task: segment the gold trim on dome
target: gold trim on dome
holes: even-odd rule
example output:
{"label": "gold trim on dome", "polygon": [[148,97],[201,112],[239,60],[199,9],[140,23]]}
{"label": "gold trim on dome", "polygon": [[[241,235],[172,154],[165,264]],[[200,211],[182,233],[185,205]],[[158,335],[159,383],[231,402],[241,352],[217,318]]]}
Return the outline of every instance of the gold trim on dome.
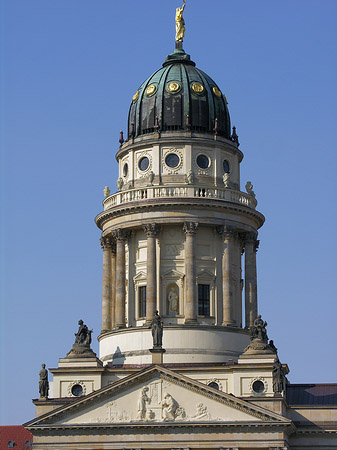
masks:
{"label": "gold trim on dome", "polygon": [[173,93],[179,91],[181,86],[180,85],[178,82],[170,82],[167,87],[168,91]]}
{"label": "gold trim on dome", "polygon": [[138,89],[134,95],[133,95],[132,99],[134,102],[137,101],[137,100],[139,96],[139,92]]}
{"label": "gold trim on dome", "polygon": [[220,98],[222,94],[220,90],[215,86],[213,88],[213,93],[219,98]]}
{"label": "gold trim on dome", "polygon": [[196,82],[192,84],[191,87],[193,91],[200,94],[201,93],[204,91],[204,88],[200,83]]}
{"label": "gold trim on dome", "polygon": [[146,89],[146,94],[149,96],[153,95],[156,91],[156,86],[153,84],[149,85]]}
{"label": "gold trim on dome", "polygon": [[228,102],[228,101],[225,94],[223,94],[224,99],[226,103],[227,106]]}

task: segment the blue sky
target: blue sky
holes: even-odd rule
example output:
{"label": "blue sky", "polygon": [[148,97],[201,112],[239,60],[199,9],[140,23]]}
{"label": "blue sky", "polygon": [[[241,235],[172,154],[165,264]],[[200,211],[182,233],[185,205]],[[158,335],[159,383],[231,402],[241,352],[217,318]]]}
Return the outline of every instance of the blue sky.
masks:
{"label": "blue sky", "polygon": [[[78,319],[82,318],[94,332],[94,350],[99,351],[96,340],[101,324],[101,277],[102,257],[99,242],[100,233],[94,223],[94,216],[101,211],[104,185],[116,190],[117,167],[114,155],[118,148],[119,131],[126,128],[127,114],[132,96],[142,82],[158,68],[174,47],[174,15],[178,0],[123,0],[57,0],[2,0],[1,5],[1,216],[1,424],[19,424],[35,416],[31,399],[38,397],[38,373],[42,362],[52,369],[72,346]],[[258,199],[258,208],[267,218],[259,236],[261,241],[258,253],[258,287],[259,309],[267,323],[269,336],[278,348],[281,360],[290,366],[290,382],[336,382],[337,365],[336,350],[336,208],[337,2],[333,0],[212,0],[187,0],[185,19],[187,28],[184,47],[198,66],[212,77],[227,96],[232,122],[236,127],[245,157],[241,165],[242,186],[251,179]]]}

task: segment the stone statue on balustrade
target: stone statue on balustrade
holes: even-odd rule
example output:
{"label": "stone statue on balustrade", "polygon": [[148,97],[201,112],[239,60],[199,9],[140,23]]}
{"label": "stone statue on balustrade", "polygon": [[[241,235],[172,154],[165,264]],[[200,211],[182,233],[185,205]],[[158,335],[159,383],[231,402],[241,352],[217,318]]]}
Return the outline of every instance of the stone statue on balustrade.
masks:
{"label": "stone statue on balustrade", "polygon": [[151,324],[151,328],[153,340],[153,348],[162,348],[163,325],[163,323],[159,314],[157,310]]}
{"label": "stone statue on balustrade", "polygon": [[285,384],[286,380],[282,365],[279,360],[280,359],[277,359],[274,364],[273,369],[273,389],[274,393],[280,394],[281,393],[285,390]]}
{"label": "stone statue on balustrade", "polygon": [[268,337],[266,328],[268,323],[262,319],[260,314],[258,315],[250,329],[250,343],[243,352],[246,353],[261,353],[267,354],[265,353],[276,355],[277,350],[272,340],[272,346],[268,342]]}
{"label": "stone statue on balustrade", "polygon": [[77,333],[75,333],[75,343],[73,344],[72,349],[68,352],[66,357],[69,358],[95,357],[96,359],[96,355],[90,347],[92,341],[92,337],[91,337],[93,330],[89,330],[89,328],[84,324],[83,320],[79,320],[78,323],[79,327]]}
{"label": "stone statue on balustrade", "polygon": [[40,366],[42,367],[39,373],[39,387],[40,399],[47,399],[48,397],[49,387],[48,374],[48,370],[44,367],[46,367],[44,363]]}
{"label": "stone statue on balustrade", "polygon": [[258,339],[262,341],[263,342],[268,343],[268,338],[266,329],[267,323],[267,322],[262,320],[261,315],[258,315],[254,322],[254,323],[250,330],[251,334],[251,340]]}

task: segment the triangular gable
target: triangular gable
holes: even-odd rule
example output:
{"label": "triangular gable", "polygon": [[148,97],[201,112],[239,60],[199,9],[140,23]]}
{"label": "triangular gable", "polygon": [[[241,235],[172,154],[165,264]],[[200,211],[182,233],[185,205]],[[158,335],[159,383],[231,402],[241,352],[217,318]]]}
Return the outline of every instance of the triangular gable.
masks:
{"label": "triangular gable", "polygon": [[292,422],[277,414],[269,411],[240,399],[230,394],[226,394],[175,372],[159,366],[152,366],[137,373],[127,377],[60,408],[36,418],[25,424],[26,427],[47,426],[77,426],[81,424],[97,424],[104,423],[125,425],[143,422],[155,425],[164,422],[188,423],[193,422],[241,423],[256,422],[275,422],[287,424]]}

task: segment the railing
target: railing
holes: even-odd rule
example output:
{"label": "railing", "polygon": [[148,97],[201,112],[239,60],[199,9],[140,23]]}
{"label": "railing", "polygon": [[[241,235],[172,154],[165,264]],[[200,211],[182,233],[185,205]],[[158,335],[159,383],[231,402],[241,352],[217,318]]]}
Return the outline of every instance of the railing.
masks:
{"label": "railing", "polygon": [[256,208],[257,202],[255,198],[248,194],[240,191],[223,188],[196,186],[181,186],[151,186],[132,189],[115,193],[104,199],[103,204],[104,210],[107,210],[118,205],[123,205],[129,203],[148,199],[171,198],[196,198],[215,199],[244,205],[254,209]]}

